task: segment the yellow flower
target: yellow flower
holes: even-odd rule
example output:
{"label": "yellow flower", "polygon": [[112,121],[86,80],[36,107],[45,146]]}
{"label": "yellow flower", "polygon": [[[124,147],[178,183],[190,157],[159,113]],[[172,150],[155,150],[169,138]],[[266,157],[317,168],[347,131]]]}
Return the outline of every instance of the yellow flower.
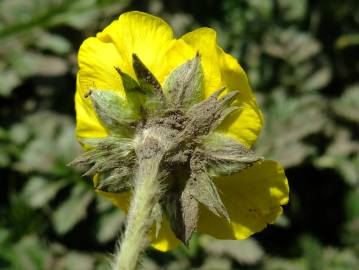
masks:
{"label": "yellow flower", "polygon": [[[177,67],[195,56],[199,51],[204,78],[204,94],[206,99],[225,84],[227,91],[239,90],[239,94],[236,98],[236,104],[241,107],[241,111],[232,113],[218,128],[222,133],[249,148],[254,144],[263,124],[263,119],[248,82],[247,76],[236,60],[217,46],[215,31],[209,28],[201,28],[186,34],[178,39],[173,37],[173,33],[169,25],[161,19],[142,12],[129,12],[123,14],[96,36],[86,39],[80,48],[78,57],[79,67],[77,78],[77,88],[75,99],[77,126],[76,132],[79,138],[92,138],[107,137],[107,132],[97,117],[90,100],[84,97],[89,89],[113,90],[125,98],[124,87],[115,67],[135,78],[135,73],[132,66],[132,54],[136,54],[162,85],[170,73]],[[197,230],[221,239],[244,239],[256,232],[260,231],[275,220],[282,212],[282,206],[288,202],[288,183],[282,167],[274,161],[259,161],[252,166],[234,175],[214,178],[214,182],[219,191],[222,201],[228,212],[230,219],[230,223],[226,220],[215,215],[205,207],[201,206]],[[157,238],[152,232],[152,243],[155,248],[165,251],[175,247],[179,242],[171,230],[168,222],[165,218]],[[127,210],[130,194],[126,193],[113,193],[97,191],[112,200],[117,207]]]}

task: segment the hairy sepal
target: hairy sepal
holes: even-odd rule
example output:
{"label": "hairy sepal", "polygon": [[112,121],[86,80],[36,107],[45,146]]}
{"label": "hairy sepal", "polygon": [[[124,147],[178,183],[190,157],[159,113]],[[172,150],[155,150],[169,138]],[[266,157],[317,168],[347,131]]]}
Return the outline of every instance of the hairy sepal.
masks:
{"label": "hairy sepal", "polygon": [[165,210],[166,215],[170,223],[171,227],[177,238],[181,240],[186,246],[197,227],[198,217],[199,212],[198,202],[191,194],[189,189],[189,185],[187,185],[182,192],[169,192],[165,195],[163,200],[162,205]]}
{"label": "hairy sepal", "polygon": [[157,99],[159,103],[165,103],[165,99],[164,97],[162,88],[160,84],[156,78],[152,73],[145,65],[136,54],[132,54],[132,65],[134,70],[140,86],[146,93],[150,94]]}
{"label": "hairy sepal", "polygon": [[133,173],[132,171],[129,171],[127,167],[123,167],[121,168],[117,168],[108,173],[105,173],[99,174],[95,188],[102,191],[112,193],[119,193],[127,191],[133,189],[133,185],[132,181]]}
{"label": "hairy sepal", "polygon": [[126,99],[130,107],[139,115],[141,115],[145,110],[146,104],[146,100],[147,98],[146,93],[140,86],[135,79],[134,79],[129,75],[121,71],[121,69],[117,67],[115,67],[116,71],[117,71],[121,78],[124,89],[126,95]]}
{"label": "hairy sepal", "polygon": [[146,119],[149,115],[152,116],[156,114],[156,112],[161,111],[165,109],[165,100],[163,95],[161,86],[155,77],[137,56],[138,55],[133,54],[133,66],[137,79],[137,81],[129,75],[121,71],[120,67],[115,67],[116,70],[121,77],[123,86],[126,94],[126,98],[129,105],[137,114],[141,115],[141,119]]}
{"label": "hairy sepal", "polygon": [[160,230],[162,226],[163,218],[163,213],[161,204],[159,203],[160,202],[156,203],[152,211],[152,216],[151,214],[153,221],[154,219],[155,227],[155,237],[157,238],[159,234]]}
{"label": "hairy sepal", "polygon": [[136,163],[136,159],[134,147],[132,140],[113,136],[109,136],[105,138],[87,139],[80,140],[82,143],[89,146],[91,149],[81,155],[69,164],[77,168],[84,173],[85,176],[95,176],[96,174],[97,179],[95,188],[103,191],[116,193],[126,191],[132,187],[132,179],[134,171],[134,167]]}
{"label": "hairy sepal", "polygon": [[99,119],[106,129],[112,134],[122,135],[129,138],[133,132],[133,124],[139,119],[139,115],[130,107],[126,100],[121,97],[115,92],[111,91],[95,90],[90,90],[88,94],[90,97],[94,107],[97,115]]}
{"label": "hairy sepal", "polygon": [[194,105],[188,109],[185,115],[188,120],[185,125],[179,136],[178,136],[176,144],[179,144],[188,141],[196,139],[203,136],[207,135],[215,129],[226,116],[234,110],[230,105],[238,93],[238,91],[233,91],[227,94],[220,98],[219,99],[219,95],[226,89],[223,87],[217,91],[207,99],[200,102]]}
{"label": "hairy sepal", "polygon": [[214,176],[222,176],[229,175],[240,172],[242,170],[246,169],[246,168],[263,159],[262,157],[255,154],[254,152],[238,142],[218,132],[214,132],[202,139],[202,145],[201,150],[207,162],[207,168],[209,175]]}
{"label": "hairy sepal", "polygon": [[229,216],[227,211],[222,201],[218,192],[217,188],[210,177],[207,172],[206,165],[202,158],[198,158],[199,154],[192,157],[191,162],[191,176],[188,181],[188,185],[190,185],[190,192],[193,197],[205,206],[216,215],[225,218],[229,221]]}
{"label": "hairy sepal", "polygon": [[176,68],[167,78],[164,85],[163,90],[167,97],[171,105],[177,108],[187,108],[199,102],[203,97],[203,72],[201,66],[199,53],[191,60],[190,60]]}

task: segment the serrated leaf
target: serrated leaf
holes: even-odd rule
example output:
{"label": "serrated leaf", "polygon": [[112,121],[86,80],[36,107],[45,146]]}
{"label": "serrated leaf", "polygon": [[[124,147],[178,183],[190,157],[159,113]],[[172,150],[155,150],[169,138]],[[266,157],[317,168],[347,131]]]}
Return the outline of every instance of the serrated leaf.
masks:
{"label": "serrated leaf", "polygon": [[306,157],[310,156],[316,153],[315,146],[304,142],[307,137],[316,136],[330,125],[326,111],[326,101],[314,95],[307,95],[300,97],[288,97],[284,89],[280,88],[273,92],[270,98],[271,101],[265,109],[266,120],[266,124],[256,145],[256,152],[270,159],[277,160],[286,168],[300,165]]}
{"label": "serrated leaf", "polygon": [[[10,269],[44,269],[48,260],[49,260],[51,256],[46,248],[35,235],[28,235],[19,240],[16,244],[12,247],[11,254],[8,254],[8,258],[12,263],[14,267]],[[19,258],[19,254],[21,254],[20,259]]]}
{"label": "serrated leaf", "polygon": [[59,190],[66,185],[67,181],[63,180],[48,180],[42,177],[38,176],[34,176],[29,179],[24,187],[22,193],[26,201],[31,207],[36,208],[42,207],[48,204],[49,201],[54,198]]}
{"label": "serrated leaf", "polygon": [[323,66],[322,68],[314,71],[309,75],[303,83],[302,85],[302,89],[306,91],[313,91],[321,89],[328,85],[330,81],[332,76],[332,72],[330,68],[330,66]]}
{"label": "serrated leaf", "polygon": [[253,239],[248,239],[237,241],[239,240],[222,240],[212,239],[208,237],[202,240],[203,247],[209,254],[218,256],[223,257],[229,257],[233,259],[237,262],[241,264],[245,264],[250,265],[258,263],[262,259],[264,255],[264,251],[260,245]]}
{"label": "serrated leaf", "polygon": [[215,257],[211,256],[207,256],[203,264],[202,265],[199,269],[202,270],[229,270],[233,269],[232,266],[231,260],[228,258]]}
{"label": "serrated leaf", "polygon": [[37,40],[34,45],[39,48],[44,50],[49,50],[55,53],[60,54],[64,54],[69,53],[72,48],[72,46],[69,40],[59,35],[51,34],[47,32],[44,31],[39,34]]}
{"label": "serrated leaf", "polygon": [[305,16],[307,9],[307,5],[308,5],[307,1],[303,0],[294,1],[286,0],[281,0],[277,2],[279,7],[278,7],[284,19],[290,21],[297,20],[301,20]]}
{"label": "serrated leaf", "polygon": [[63,202],[53,213],[52,218],[54,228],[58,234],[62,235],[66,233],[71,230],[74,226],[86,216],[86,210],[93,198],[94,194],[83,185],[76,185],[72,190],[70,195],[68,199]]}
{"label": "serrated leaf", "polygon": [[88,254],[82,253],[75,251],[71,251],[73,252],[69,252],[64,256],[62,257],[58,263],[59,264],[61,268],[59,269],[70,269],[74,267],[74,265],[81,265],[80,269],[83,269],[94,270],[95,260],[96,260],[95,256]]}
{"label": "serrated leaf", "polygon": [[21,83],[21,80],[19,74],[13,70],[5,70],[1,69],[0,76],[0,82],[1,80],[0,89],[0,96],[4,96],[5,97],[10,95],[13,89]]}
{"label": "serrated leaf", "polygon": [[203,98],[203,74],[201,66],[199,53],[193,59],[186,62],[178,67],[173,71],[171,73],[166,80],[164,85],[163,90],[167,95],[170,101],[174,106],[179,107],[187,107],[197,103]]}
{"label": "serrated leaf", "polygon": [[117,209],[112,209],[112,210],[103,214],[99,216],[97,220],[96,239],[101,243],[105,243],[111,240],[113,240],[120,231],[122,227],[122,226],[125,222],[125,214]]}
{"label": "serrated leaf", "polygon": [[358,114],[359,108],[359,84],[355,84],[347,88],[343,95],[336,101],[335,102],[333,108],[335,113],[339,116],[344,118],[357,124],[359,124],[359,112]]}
{"label": "serrated leaf", "polygon": [[[72,119],[58,114],[43,111],[29,115],[22,124],[27,130],[27,135],[22,139],[26,140],[25,148],[21,151],[19,160],[12,165],[19,171],[25,172],[34,171],[59,175],[61,177],[68,170],[64,165],[80,151],[73,132],[75,126]],[[15,140],[17,140],[21,138],[11,137]]]}

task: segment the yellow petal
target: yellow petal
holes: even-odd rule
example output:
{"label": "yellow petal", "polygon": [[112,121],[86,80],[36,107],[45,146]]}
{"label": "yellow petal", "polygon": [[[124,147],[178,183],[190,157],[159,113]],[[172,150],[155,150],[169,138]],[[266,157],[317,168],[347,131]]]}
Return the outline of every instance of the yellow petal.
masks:
{"label": "yellow petal", "polygon": [[124,64],[123,71],[134,77],[134,72],[132,66],[132,54],[135,53],[156,77],[160,80],[159,76],[164,67],[163,63],[167,52],[174,42],[172,29],[166,22],[159,18],[148,14],[136,11],[123,13],[118,20],[114,21],[100,33],[97,36],[101,41],[113,43],[117,49],[117,51],[123,60]]}
{"label": "yellow petal", "polygon": [[[113,204],[122,210],[127,213],[128,212],[131,195],[130,192],[114,193],[102,191],[98,189],[95,189],[96,193],[97,193],[112,201]],[[93,178],[93,182],[94,186],[96,186],[98,182],[99,175],[97,173]]]}
{"label": "yellow petal", "polygon": [[77,122],[76,129],[76,133],[79,138],[98,138],[107,136],[107,133],[103,127],[98,120],[96,115],[89,100],[85,99],[80,90],[79,81],[77,75],[77,90],[75,96],[76,124]]}
{"label": "yellow petal", "polygon": [[268,160],[260,162],[249,168],[235,175],[223,177],[216,179],[215,183],[221,195],[222,200],[230,216],[230,224],[223,218],[219,218],[203,207],[201,207],[198,231],[214,236],[221,239],[243,239],[265,228],[268,224],[273,223],[278,216],[282,213],[282,206],[288,202],[289,190],[287,180],[282,167],[278,163]]}
{"label": "yellow petal", "polygon": [[109,43],[105,43],[96,38],[88,38],[83,43],[80,48],[78,56],[79,70],[77,77],[77,86],[75,98],[75,102],[77,125],[77,136],[82,138],[99,137],[105,137],[107,134],[97,118],[90,99],[83,96],[91,89],[108,90],[118,91],[122,95],[124,95],[122,83],[120,77],[115,70],[115,66],[121,66],[122,61],[113,44]]}
{"label": "yellow petal", "polygon": [[78,58],[79,70],[79,79],[80,89],[78,89],[83,96],[89,89],[111,90],[117,91],[122,95],[124,95],[122,83],[121,79],[115,68],[123,66],[123,60],[112,43],[105,43],[94,37],[90,37],[84,41],[79,50]]}
{"label": "yellow petal", "polygon": [[263,125],[263,119],[262,114],[257,105],[255,98],[252,93],[246,74],[235,58],[223,51],[222,49],[218,48],[219,60],[222,78],[229,90],[239,90],[239,94],[235,103],[235,105],[240,106],[240,111],[234,113],[227,117],[220,127],[220,130],[226,133],[230,137],[238,140],[247,147],[251,147],[257,138]]}
{"label": "yellow petal", "polygon": [[182,36],[181,39],[183,40],[195,50],[199,52],[201,57],[201,62],[204,75],[204,81],[205,97],[208,97],[221,87],[225,85],[224,84],[221,79],[221,73],[219,67],[219,62],[217,50],[216,37],[216,33],[213,29],[209,28],[199,28]]}
{"label": "yellow petal", "polygon": [[157,78],[160,83],[163,84],[168,75],[178,66],[195,57],[197,51],[192,48],[186,43],[183,40],[179,39],[178,40],[174,40],[171,44],[163,60],[163,65],[162,69],[157,72]]}

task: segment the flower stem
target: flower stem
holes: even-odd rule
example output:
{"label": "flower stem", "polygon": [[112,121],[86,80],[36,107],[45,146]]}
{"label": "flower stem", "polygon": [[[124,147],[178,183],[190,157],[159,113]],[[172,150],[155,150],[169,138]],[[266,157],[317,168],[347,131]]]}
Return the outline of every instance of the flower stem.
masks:
{"label": "flower stem", "polygon": [[113,270],[135,270],[138,264],[141,254],[149,244],[148,234],[153,222],[152,211],[159,199],[161,191],[161,187],[158,175],[159,175],[159,167],[161,160],[161,155],[157,155],[153,157],[140,160],[138,166],[138,170],[135,181],[135,185],[132,199],[130,205],[128,216],[126,229],[117,255],[116,253],[115,264]]}

